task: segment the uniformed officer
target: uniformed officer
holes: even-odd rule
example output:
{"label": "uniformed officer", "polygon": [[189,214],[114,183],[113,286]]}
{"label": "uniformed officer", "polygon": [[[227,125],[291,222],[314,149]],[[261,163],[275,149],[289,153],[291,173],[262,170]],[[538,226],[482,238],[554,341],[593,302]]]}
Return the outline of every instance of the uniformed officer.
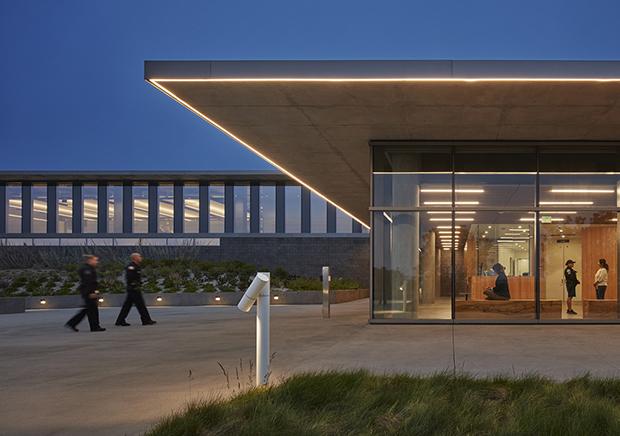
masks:
{"label": "uniformed officer", "polygon": [[577,277],[577,272],[573,269],[575,262],[570,259],[565,262],[566,267],[564,271],[565,284],[566,286],[568,296],[567,301],[567,314],[576,315],[577,313],[572,308],[572,299],[576,297],[576,286],[580,283]]}
{"label": "uniformed officer", "polygon": [[78,271],[80,279],[80,284],[79,289],[84,302],[83,308],[66,323],[65,326],[77,332],[77,325],[87,316],[89,322],[91,332],[99,332],[107,330],[99,325],[98,302],[98,287],[96,269],[99,260],[97,256],[91,255],[84,255],[84,263]]}
{"label": "uniformed officer", "polygon": [[125,270],[126,274],[126,280],[127,292],[126,299],[122,307],[115,324],[117,326],[129,326],[130,324],[126,322],[126,318],[132,306],[135,305],[140,315],[141,319],[143,325],[151,325],[156,324],[156,321],[152,320],[147,309],[142,295],[141,288],[142,284],[140,264],[144,258],[138,253],[132,253],[130,257],[131,261],[127,266]]}

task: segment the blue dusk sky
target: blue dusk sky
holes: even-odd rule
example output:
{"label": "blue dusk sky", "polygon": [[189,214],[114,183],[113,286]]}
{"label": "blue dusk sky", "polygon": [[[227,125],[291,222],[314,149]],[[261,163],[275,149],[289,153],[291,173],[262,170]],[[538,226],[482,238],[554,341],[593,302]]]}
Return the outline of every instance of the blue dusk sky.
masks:
{"label": "blue dusk sky", "polygon": [[397,1],[386,0],[226,1],[45,0],[0,0],[0,170],[234,170],[269,169],[266,163],[144,82],[143,60],[382,59],[535,59],[620,60],[620,1],[579,0]]}

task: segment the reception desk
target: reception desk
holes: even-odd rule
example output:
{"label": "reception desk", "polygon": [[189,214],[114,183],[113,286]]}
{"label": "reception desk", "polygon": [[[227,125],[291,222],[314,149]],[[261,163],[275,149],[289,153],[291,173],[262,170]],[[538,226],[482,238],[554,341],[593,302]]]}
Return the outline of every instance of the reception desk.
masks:
{"label": "reception desk", "polygon": [[[528,276],[508,276],[508,283],[511,299],[534,300],[535,296],[535,288],[534,277]],[[484,300],[485,298],[483,291],[494,287],[497,276],[469,276],[468,282],[472,300]]]}

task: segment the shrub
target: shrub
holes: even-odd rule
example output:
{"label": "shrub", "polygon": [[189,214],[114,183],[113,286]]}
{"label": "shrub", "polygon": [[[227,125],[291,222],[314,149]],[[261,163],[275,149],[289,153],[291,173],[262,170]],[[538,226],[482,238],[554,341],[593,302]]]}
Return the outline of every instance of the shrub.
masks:
{"label": "shrub", "polygon": [[345,290],[360,289],[360,284],[356,281],[351,279],[341,278],[336,278],[331,281],[330,285],[331,289],[336,290]]}
{"label": "shrub", "polygon": [[286,283],[286,287],[291,290],[299,291],[314,290],[322,290],[322,284],[320,280],[316,279],[306,278],[302,277],[298,277],[290,280]]}

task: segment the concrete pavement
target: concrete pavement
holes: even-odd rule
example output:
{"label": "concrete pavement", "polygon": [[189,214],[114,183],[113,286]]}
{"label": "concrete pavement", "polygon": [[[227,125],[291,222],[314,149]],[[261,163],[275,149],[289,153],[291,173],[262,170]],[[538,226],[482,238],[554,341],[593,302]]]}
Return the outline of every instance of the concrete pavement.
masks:
{"label": "concrete pavement", "polygon": [[[159,324],[142,328],[133,310],[128,320],[133,326],[125,328],[112,326],[118,308],[101,309],[102,325],[109,329],[105,333],[88,333],[86,321],[81,326],[83,331],[74,333],[62,327],[75,310],[44,310],[0,316],[0,435],[133,435],[142,433],[161,417],[181,407],[189,400],[233,393],[239,383],[243,386],[249,383],[249,361],[254,359],[254,314],[242,314],[235,307],[171,307],[150,309]],[[321,320],[321,306],[272,306],[272,327],[273,377],[274,381],[297,371],[365,368],[378,372],[430,373],[452,369],[451,325],[367,325],[368,300],[332,306],[332,320]],[[457,369],[477,375],[539,373],[559,380],[590,372],[596,376],[620,376],[620,325],[523,325],[502,326],[458,325],[454,327]],[[218,361],[228,370],[230,388],[218,365]],[[235,370],[240,371],[238,383]]]}

